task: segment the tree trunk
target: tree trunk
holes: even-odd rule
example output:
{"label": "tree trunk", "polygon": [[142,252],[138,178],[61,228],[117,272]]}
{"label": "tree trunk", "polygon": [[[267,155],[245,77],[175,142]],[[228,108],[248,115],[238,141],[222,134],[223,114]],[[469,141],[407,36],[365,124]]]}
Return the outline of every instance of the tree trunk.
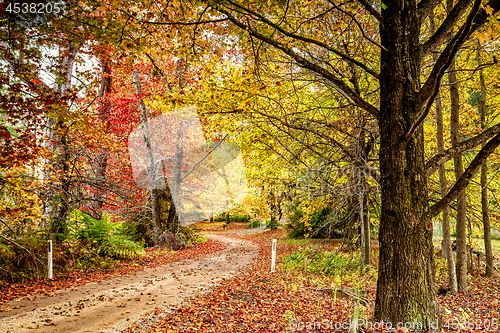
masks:
{"label": "tree trunk", "polygon": [[[161,228],[159,195],[158,190],[154,187],[157,181],[156,177],[157,175],[157,165],[152,152],[151,141],[149,135],[148,112],[146,106],[141,97],[139,104],[141,115],[140,117],[141,121],[141,125],[145,143],[148,150],[149,157],[148,176],[151,182],[152,186],[150,189],[152,212],[153,235],[155,246],[159,245],[160,241]],[[142,95],[141,85],[137,69],[135,69],[133,73],[133,77],[136,93]]]}
{"label": "tree trunk", "polygon": [[[443,255],[447,261],[448,274],[449,276],[448,281],[450,289],[449,292],[453,294],[458,293],[456,270],[454,256],[452,249],[451,235],[450,218],[450,210],[447,206],[443,211],[442,228],[443,232],[442,251]],[[442,154],[444,151],[444,131],[443,110],[441,102],[441,95],[439,92],[435,100],[436,114],[436,124],[437,130],[436,130],[438,154]],[[448,190],[447,182],[444,164],[441,164],[438,169],[440,192],[442,198],[447,194]],[[431,10],[430,19],[430,30],[431,34],[435,34],[434,18],[434,14]],[[433,54],[433,59],[437,60],[437,55]]]}
{"label": "tree trunk", "polygon": [[[466,206],[465,189],[459,196],[457,200],[456,228],[457,240],[457,258],[456,263],[457,283],[460,291],[466,293],[467,291],[467,268],[466,215]],[[456,78],[455,65],[455,61],[453,60],[448,72],[448,79],[450,86],[451,112],[450,119],[451,139],[452,147],[457,145],[459,142],[459,115],[460,107],[459,100],[458,83]],[[462,156],[459,154],[454,159],[455,177],[458,181],[463,172]]]}
{"label": "tree trunk", "polygon": [[174,166],[174,175],[172,183],[171,193],[172,199],[172,204],[174,209],[177,230],[170,230],[175,233],[177,233],[179,227],[182,223],[181,210],[181,203],[180,199],[181,195],[182,169],[183,159],[183,149],[184,145],[183,141],[184,135],[184,128],[180,128],[177,134],[178,135],[176,147]]}
{"label": "tree trunk", "polygon": [[349,196],[347,200],[348,202],[347,206],[346,229],[345,236],[346,234],[348,247],[358,248],[357,247],[358,223],[359,219],[359,215],[358,211],[359,207],[359,199],[357,204],[355,196]]}
{"label": "tree trunk", "polygon": [[363,266],[371,265],[372,258],[371,257],[371,240],[370,223],[369,204],[369,200],[368,192],[365,190],[367,186],[366,181],[366,177],[362,173],[360,179],[363,186],[363,190],[360,196],[360,211],[359,215],[361,220],[360,222],[361,228],[361,260]]}
{"label": "tree trunk", "polygon": [[[448,274],[449,276],[448,281],[450,289],[450,293],[454,294],[458,292],[457,277],[454,256],[452,249],[450,217],[450,210],[447,206],[443,211],[442,229],[443,231],[442,252],[447,262]],[[444,142],[443,133],[444,128],[443,115],[440,95],[438,95],[436,99],[437,136],[438,153],[441,154],[444,150]],[[444,197],[448,192],[447,180],[444,165],[440,165],[438,169],[440,190],[441,197]]]}
{"label": "tree trunk", "polygon": [[269,192],[269,198],[270,218],[270,229],[273,230],[277,229],[278,225],[277,220],[277,211],[276,207],[279,203],[274,192],[275,191],[271,189]]}
{"label": "tree trunk", "polygon": [[179,222],[175,204],[174,203],[170,191],[168,194],[168,200],[170,201],[170,205],[167,218],[166,229],[170,231],[174,234],[178,232],[180,225],[179,227]]}
{"label": "tree trunk", "polygon": [[[467,293],[467,246],[466,237],[466,201],[465,190],[457,198],[456,230],[457,248],[456,272],[457,276],[457,282],[459,291]],[[459,130],[460,124],[459,117],[460,107],[458,85],[455,68],[455,60],[453,59],[448,69],[448,76],[451,106],[450,115],[450,126],[452,147],[456,147],[459,142]],[[455,177],[457,181],[463,173],[462,155],[460,154],[454,157]],[[450,13],[453,8],[453,0],[447,0],[447,12]]]}
{"label": "tree trunk", "polygon": [[381,209],[379,238],[380,246],[380,253],[376,300],[374,317],[376,321],[391,322],[395,327],[398,322],[418,322],[425,329],[437,324],[440,318],[434,286],[435,280],[434,250],[432,240],[432,223],[429,217],[429,212],[427,183],[425,175],[423,127],[419,126],[413,136],[406,143],[405,136],[417,117],[416,96],[419,89],[420,66],[421,60],[419,42],[420,30],[416,2],[412,0],[391,0],[383,3],[388,7],[382,11],[382,22],[380,26],[381,44],[386,48],[381,50],[379,131],[380,136]]}
{"label": "tree trunk", "polygon": [[[487,177],[488,170],[487,159],[481,164],[481,202],[483,226],[484,230],[483,235],[485,247],[486,265],[485,273],[486,277],[492,277],[494,273],[493,266],[493,256],[491,238],[491,228],[489,216],[488,199],[487,184],[488,186]],[[483,132],[486,127],[486,99],[487,93],[483,70],[481,66],[479,72],[481,88],[481,103],[479,104],[481,121],[481,128]],[[479,41],[476,39],[478,65],[482,66],[481,53],[481,47]]]}
{"label": "tree trunk", "polygon": [[[95,178],[97,186],[94,190],[93,197],[93,209],[98,219],[102,219],[102,211],[105,192],[103,189],[106,181],[106,170],[109,153],[109,149],[105,148],[97,153],[96,160]],[[104,60],[101,65],[102,69],[101,85],[100,85],[97,98],[98,98],[98,117],[100,122],[105,125],[106,129],[109,127],[109,114],[111,107],[107,96],[111,91],[111,76],[110,78],[111,71],[108,60]]]}
{"label": "tree trunk", "polygon": [[[59,111],[55,118],[49,118],[47,122],[47,128],[50,140],[49,147],[53,155],[52,159],[48,161],[53,167],[56,173],[56,177],[60,180],[60,185],[55,185],[49,192],[49,198],[45,207],[45,212],[50,222],[50,228],[56,236],[55,239],[56,243],[60,243],[68,232],[68,228],[66,222],[67,215],[70,211],[70,203],[69,192],[71,180],[70,169],[69,165],[70,155],[68,144],[68,130],[65,121],[65,115]],[[60,96],[64,95],[71,85],[74,63],[77,51],[75,44],[70,40],[66,55],[63,60],[59,76],[59,83],[57,86],[57,91]]]}

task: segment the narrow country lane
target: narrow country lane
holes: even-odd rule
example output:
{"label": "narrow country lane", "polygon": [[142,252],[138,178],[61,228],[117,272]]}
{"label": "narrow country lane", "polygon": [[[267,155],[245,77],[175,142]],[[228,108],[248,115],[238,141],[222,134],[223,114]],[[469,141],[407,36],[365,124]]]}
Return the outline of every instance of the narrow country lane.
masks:
{"label": "narrow country lane", "polygon": [[156,309],[164,310],[177,307],[187,297],[195,293],[207,291],[213,285],[223,278],[233,275],[240,269],[251,263],[257,254],[258,247],[249,241],[233,238],[227,235],[213,234],[207,237],[228,243],[228,248],[214,255],[175,262],[165,265],[146,269],[130,276],[108,279],[98,283],[91,283],[74,288],[55,291],[52,296],[38,295],[34,301],[30,301],[33,297],[26,297],[12,301],[8,304],[13,310],[2,314],[0,318],[0,332],[12,333],[23,332],[120,332],[134,322],[140,320],[152,320]]}

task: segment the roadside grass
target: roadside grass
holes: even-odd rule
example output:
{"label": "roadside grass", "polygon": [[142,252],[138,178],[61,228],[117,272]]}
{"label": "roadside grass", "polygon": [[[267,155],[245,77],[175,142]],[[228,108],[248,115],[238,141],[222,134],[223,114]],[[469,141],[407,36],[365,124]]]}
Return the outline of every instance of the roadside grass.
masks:
{"label": "roadside grass", "polygon": [[[480,238],[471,238],[471,241],[474,249],[484,252],[484,239]],[[499,256],[500,258],[500,240],[498,239],[493,239],[491,240],[492,244],[493,253],[495,257]],[[442,245],[442,238],[440,237],[434,237],[433,240],[434,245],[436,249],[440,249]],[[453,237],[451,238],[452,242],[456,240],[456,239],[457,238]]]}

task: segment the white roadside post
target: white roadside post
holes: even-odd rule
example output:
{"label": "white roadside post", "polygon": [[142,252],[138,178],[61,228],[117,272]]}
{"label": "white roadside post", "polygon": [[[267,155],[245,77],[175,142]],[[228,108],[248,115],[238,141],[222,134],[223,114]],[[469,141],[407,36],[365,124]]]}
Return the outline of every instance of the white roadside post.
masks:
{"label": "white roadside post", "polygon": [[53,278],[53,274],[52,259],[52,240],[48,240],[48,278],[51,279]]}
{"label": "white roadside post", "polygon": [[273,239],[272,244],[272,258],[271,269],[271,273],[275,272],[275,268],[276,254],[276,239]]}

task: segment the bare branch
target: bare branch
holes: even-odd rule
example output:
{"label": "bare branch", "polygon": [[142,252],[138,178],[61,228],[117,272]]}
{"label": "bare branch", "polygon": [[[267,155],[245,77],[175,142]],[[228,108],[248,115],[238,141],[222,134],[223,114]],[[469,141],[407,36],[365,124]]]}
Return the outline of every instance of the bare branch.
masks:
{"label": "bare branch", "polygon": [[[472,0],[458,0],[458,1],[442,23],[436,31],[422,46],[422,56],[427,56],[449,37],[453,33],[453,28],[462,17],[466,10],[472,2]],[[435,0],[428,0],[431,2]]]}
{"label": "bare branch", "polygon": [[[372,69],[368,67],[364,64],[345,54],[331,47],[325,43],[306,37],[297,34],[286,30],[281,26],[271,21],[264,16],[260,14],[230,0],[227,0],[227,2],[240,9],[257,18],[271,27],[284,34],[285,36],[308,43],[310,43],[322,47],[335,54],[341,57],[345,60],[349,62],[353,63],[361,68],[376,78],[378,78],[378,74]],[[355,21],[362,32],[365,36],[363,29],[350,13],[344,12],[348,15]],[[374,41],[373,41],[367,37],[366,38],[370,41],[380,47],[383,48],[383,47]]]}
{"label": "bare branch", "polygon": [[450,65],[458,49],[473,31],[473,24],[475,17],[478,12],[481,0],[475,0],[472,8],[466,21],[462,27],[449,43],[448,45],[439,57],[430,75],[417,96],[416,107],[420,112],[415,121],[410,128],[405,137],[405,141],[408,142],[417,128],[427,116],[431,108],[435,98],[438,94],[441,80],[445,72]]}
{"label": "bare branch", "polygon": [[6,237],[0,234],[0,237],[4,239],[6,241],[12,243],[18,247],[24,250],[29,254],[31,255],[33,259],[37,261],[41,264],[44,265],[44,263],[37,258],[33,253],[23,246],[19,244],[13,240]]}
{"label": "bare branch", "polygon": [[366,35],[363,28],[359,22],[352,13],[348,12],[350,11],[343,10],[336,5],[335,4],[332,0],[328,0],[330,4],[332,4],[336,9],[349,16],[355,23],[358,27],[364,38],[371,42],[373,44],[385,51],[389,51],[386,48],[371,38]]}
{"label": "bare branch", "polygon": [[437,215],[447,207],[457,198],[468,185],[470,181],[484,161],[488,158],[490,154],[494,152],[496,148],[500,145],[500,133],[499,133],[489,141],[480,151],[473,160],[465,171],[445,197],[432,206],[430,208],[430,217],[433,217]]}
{"label": "bare branch", "polygon": [[226,17],[221,19],[207,20],[205,20],[201,21],[201,20],[193,22],[183,22],[179,21],[173,22],[162,22],[144,21],[140,22],[142,23],[154,25],[162,25],[183,26],[190,26],[194,25],[196,26],[200,24],[217,23],[227,21]]}
{"label": "bare branch", "polygon": [[429,177],[437,170],[439,166],[461,153],[465,151],[473,148],[485,142],[490,138],[499,133],[500,133],[500,123],[489,128],[478,135],[474,137],[459,143],[455,146],[445,151],[441,154],[436,155],[427,161],[426,166],[426,171],[427,177]]}
{"label": "bare branch", "polygon": [[309,132],[314,134],[324,139],[328,142],[332,143],[335,147],[339,148],[344,154],[350,158],[354,165],[361,169],[365,171],[379,183],[380,177],[376,170],[362,161],[357,157],[353,151],[344,145],[333,138],[318,130],[307,126],[303,126],[290,123],[277,116],[272,115],[257,111],[254,111],[261,115],[278,121],[288,128]]}
{"label": "bare branch", "polygon": [[208,152],[207,153],[204,157],[194,164],[190,171],[185,174],[181,179],[181,181],[183,180],[193,172],[195,168],[205,160],[215,149],[219,147],[228,136],[228,134],[226,134],[212,149]]}

